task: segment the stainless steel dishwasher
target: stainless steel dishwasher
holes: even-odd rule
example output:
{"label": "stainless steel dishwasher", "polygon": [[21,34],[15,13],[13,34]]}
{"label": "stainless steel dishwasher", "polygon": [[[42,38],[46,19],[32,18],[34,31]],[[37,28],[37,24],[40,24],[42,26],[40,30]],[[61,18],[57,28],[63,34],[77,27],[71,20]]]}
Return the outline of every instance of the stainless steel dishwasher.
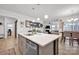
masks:
{"label": "stainless steel dishwasher", "polygon": [[26,55],[37,55],[37,53],[38,51],[37,52],[38,48],[37,50],[38,46],[37,48],[38,45],[31,41],[27,39],[26,42]]}

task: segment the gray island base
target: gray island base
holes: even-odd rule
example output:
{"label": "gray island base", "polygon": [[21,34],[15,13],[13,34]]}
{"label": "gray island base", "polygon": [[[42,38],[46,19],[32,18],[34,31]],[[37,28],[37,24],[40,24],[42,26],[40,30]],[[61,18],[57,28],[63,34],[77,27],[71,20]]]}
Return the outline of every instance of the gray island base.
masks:
{"label": "gray island base", "polygon": [[23,55],[57,55],[58,53],[58,49],[59,51],[58,47],[58,43],[60,36],[61,35],[47,34],[37,34],[30,36],[29,36],[25,34],[19,33],[18,36],[18,42],[20,53]]}

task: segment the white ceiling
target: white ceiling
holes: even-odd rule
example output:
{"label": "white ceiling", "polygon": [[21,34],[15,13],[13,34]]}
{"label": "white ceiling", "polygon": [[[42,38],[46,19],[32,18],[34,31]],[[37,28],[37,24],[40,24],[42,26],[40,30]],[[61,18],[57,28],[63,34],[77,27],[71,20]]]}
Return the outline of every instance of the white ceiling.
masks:
{"label": "white ceiling", "polygon": [[[38,6],[35,4],[0,4],[0,8],[10,11],[18,13],[29,16],[36,18],[37,18],[38,11],[40,15],[39,17],[42,19],[44,19],[44,15],[47,14],[49,15],[49,19],[51,19],[65,16],[73,14],[79,13],[79,5],[77,4],[40,4],[39,8],[39,12],[38,10]],[[32,9],[32,8],[34,7],[35,8],[34,13]],[[34,14],[35,12],[35,16]]]}

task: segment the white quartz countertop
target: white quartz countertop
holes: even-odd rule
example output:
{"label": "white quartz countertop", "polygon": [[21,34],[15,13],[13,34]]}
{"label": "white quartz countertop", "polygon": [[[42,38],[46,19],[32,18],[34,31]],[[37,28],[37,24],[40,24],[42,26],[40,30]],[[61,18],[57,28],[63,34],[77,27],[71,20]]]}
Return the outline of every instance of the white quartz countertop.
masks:
{"label": "white quartz countertop", "polygon": [[27,34],[20,33],[18,34],[32,41],[40,46],[42,46],[43,47],[52,42],[60,37],[60,35],[50,34],[39,33],[41,34],[35,34],[31,36],[25,35]]}

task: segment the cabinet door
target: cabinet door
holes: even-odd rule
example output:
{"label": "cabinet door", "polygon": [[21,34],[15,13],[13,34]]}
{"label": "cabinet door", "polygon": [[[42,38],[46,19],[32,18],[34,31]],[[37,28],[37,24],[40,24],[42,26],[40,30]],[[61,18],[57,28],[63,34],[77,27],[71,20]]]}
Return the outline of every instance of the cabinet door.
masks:
{"label": "cabinet door", "polygon": [[26,38],[22,37],[22,41],[23,53],[25,55],[27,51],[25,50],[27,50],[26,46],[27,48],[26,43]]}
{"label": "cabinet door", "polygon": [[25,38],[20,35],[18,37],[18,43],[19,49],[21,53],[21,54],[25,55],[27,51],[27,50],[26,46],[27,48],[26,42],[26,38]]}
{"label": "cabinet door", "polygon": [[19,34],[18,37],[18,46],[21,54],[23,54],[22,51],[23,51],[22,44],[23,46],[22,39],[22,38]]}

